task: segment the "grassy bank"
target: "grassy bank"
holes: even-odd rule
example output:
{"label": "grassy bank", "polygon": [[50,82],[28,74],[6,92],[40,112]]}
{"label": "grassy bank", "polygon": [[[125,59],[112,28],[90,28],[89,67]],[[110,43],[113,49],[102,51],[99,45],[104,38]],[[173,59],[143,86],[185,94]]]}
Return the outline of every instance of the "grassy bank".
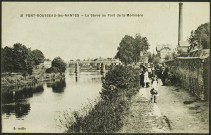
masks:
{"label": "grassy bank", "polygon": [[128,110],[130,106],[131,97],[137,94],[139,90],[139,82],[138,71],[130,67],[118,66],[113,67],[109,69],[109,70],[106,74],[105,78],[103,80],[103,87],[100,93],[100,98],[92,103],[86,107],[84,107],[89,109],[84,109],[84,108],[77,112],[70,113],[64,113],[63,119],[60,119],[61,125],[65,127],[68,133],[78,133],[76,132],[85,133],[90,133],[97,132],[110,133],[118,131],[123,125],[122,121]]}
{"label": "grassy bank", "polygon": [[20,90],[25,87],[30,87],[43,82],[46,81],[50,80],[54,80],[64,78],[64,75],[62,75],[58,73],[50,73],[52,74],[45,73],[45,70],[47,69],[35,69],[32,75],[29,75],[24,77],[20,74],[16,73],[17,74],[6,74],[2,75],[2,85],[1,83],[2,92],[16,91]]}

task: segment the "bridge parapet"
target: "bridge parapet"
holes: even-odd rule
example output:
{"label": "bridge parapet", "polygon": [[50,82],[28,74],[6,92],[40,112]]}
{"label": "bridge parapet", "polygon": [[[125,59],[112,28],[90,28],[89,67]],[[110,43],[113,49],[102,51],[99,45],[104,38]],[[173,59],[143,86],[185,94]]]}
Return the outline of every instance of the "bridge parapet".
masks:
{"label": "bridge parapet", "polygon": [[74,64],[78,63],[79,64],[84,64],[95,63],[98,64],[96,63],[102,64],[100,63],[109,64],[114,63],[118,64],[122,62],[118,61],[70,61],[69,64]]}

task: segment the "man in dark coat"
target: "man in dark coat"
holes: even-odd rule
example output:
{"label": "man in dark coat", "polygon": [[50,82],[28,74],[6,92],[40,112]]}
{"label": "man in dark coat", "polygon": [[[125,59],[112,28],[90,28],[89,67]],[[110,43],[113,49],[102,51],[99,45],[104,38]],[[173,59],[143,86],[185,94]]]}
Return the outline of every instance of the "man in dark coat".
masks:
{"label": "man in dark coat", "polygon": [[161,78],[163,85],[166,85],[166,82],[165,81],[168,76],[168,68],[167,67],[163,67],[161,75]]}
{"label": "man in dark coat", "polygon": [[140,86],[144,87],[145,86],[144,79],[144,71],[141,71],[140,74]]}

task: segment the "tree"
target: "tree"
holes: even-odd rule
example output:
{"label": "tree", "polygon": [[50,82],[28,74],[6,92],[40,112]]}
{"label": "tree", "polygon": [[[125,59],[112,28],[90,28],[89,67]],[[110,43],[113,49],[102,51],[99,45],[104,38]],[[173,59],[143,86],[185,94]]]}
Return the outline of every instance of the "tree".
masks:
{"label": "tree", "polygon": [[149,50],[149,45],[148,41],[146,37],[141,37],[141,35],[139,34],[137,34],[135,35],[134,44],[135,42],[134,47],[134,60],[135,62],[139,61],[140,57],[140,52],[143,52],[143,54],[147,53],[148,48]]}
{"label": "tree", "polygon": [[189,42],[192,46],[196,41],[198,45],[198,46],[202,46],[203,49],[209,49],[210,47],[209,48],[210,42],[210,23],[206,23],[201,25],[194,31],[192,31],[189,39]]}
{"label": "tree", "polygon": [[1,48],[1,56],[2,60],[1,63],[2,67],[1,65],[2,69],[2,72],[12,72],[14,70],[14,66],[13,62],[14,60],[13,49],[9,47],[6,46],[5,48]]}
{"label": "tree", "polygon": [[31,74],[32,72],[32,67],[30,57],[29,58],[30,52],[31,50],[26,47],[26,46],[19,43],[17,43],[13,45],[13,47],[14,51],[13,49],[14,58],[13,63],[15,68],[14,69],[15,72],[25,72],[25,73],[27,72]]}
{"label": "tree", "polygon": [[20,44],[21,43],[17,43],[13,45],[13,47],[6,47],[2,49],[2,71],[5,72],[20,72],[26,75],[27,73],[32,74],[32,68],[31,61],[29,55],[31,50],[24,45]]}
{"label": "tree", "polygon": [[43,54],[40,50],[37,49],[32,51],[31,50],[30,55],[32,62],[33,65],[40,65],[38,64],[43,63],[45,58]]}
{"label": "tree", "polygon": [[155,58],[155,56],[154,52],[152,55],[151,52],[147,52],[148,60],[149,63],[152,63],[153,61],[154,56]]}
{"label": "tree", "polygon": [[118,48],[118,53],[119,51],[118,55],[119,55],[118,57],[120,60],[121,61],[125,64],[128,65],[126,64],[131,64],[133,61],[133,57],[134,47],[133,49],[134,42],[134,38],[130,36],[126,35],[125,36],[121,41],[119,45],[120,45]]}
{"label": "tree", "polygon": [[51,66],[53,72],[58,72],[62,73],[65,72],[66,68],[66,63],[59,57],[57,57],[53,59]]}
{"label": "tree", "polygon": [[127,65],[127,64],[131,64],[131,63],[135,62],[135,63],[139,61],[140,57],[140,52],[147,53],[145,52],[149,49],[149,45],[146,37],[141,37],[141,35],[140,34],[136,34],[134,39],[132,36],[127,35],[126,34],[123,38],[120,43],[118,49],[117,47],[118,51],[116,54],[115,58],[121,59],[120,60],[120,61]]}

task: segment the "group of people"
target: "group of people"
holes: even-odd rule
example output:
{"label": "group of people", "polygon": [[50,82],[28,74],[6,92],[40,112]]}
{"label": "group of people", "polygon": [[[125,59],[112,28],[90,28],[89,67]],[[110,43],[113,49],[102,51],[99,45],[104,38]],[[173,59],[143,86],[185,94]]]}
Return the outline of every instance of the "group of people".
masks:
{"label": "group of people", "polygon": [[166,79],[168,76],[168,68],[164,65],[160,67],[156,67],[156,69],[153,65],[151,69],[151,67],[148,67],[148,68],[142,65],[141,67],[140,76],[140,86],[144,88],[145,87],[151,87],[151,88],[150,92],[152,96],[151,98],[151,102],[157,103],[156,102],[156,96],[160,95],[159,94],[158,89],[159,85],[158,80],[160,78],[162,82],[163,85],[166,85]]}

